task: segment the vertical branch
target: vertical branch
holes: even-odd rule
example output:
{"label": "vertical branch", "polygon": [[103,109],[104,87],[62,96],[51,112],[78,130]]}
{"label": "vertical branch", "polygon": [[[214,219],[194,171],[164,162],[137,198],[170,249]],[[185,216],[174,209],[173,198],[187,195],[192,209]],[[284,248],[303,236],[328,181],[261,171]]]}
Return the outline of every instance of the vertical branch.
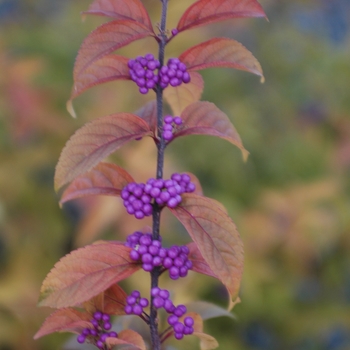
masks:
{"label": "vertical branch", "polygon": [[[157,149],[157,161],[156,178],[159,179],[163,178],[165,142],[162,131],[163,121],[163,90],[158,82],[156,90],[157,104],[157,134],[158,138]],[[158,57],[161,68],[164,63],[165,46],[167,41],[166,28],[166,21],[168,0],[162,0],[162,9],[159,39],[159,52]],[[154,305],[152,296],[151,295],[150,318],[150,329],[152,345],[152,350],[160,350],[161,345],[158,330],[157,310]],[[159,240],[160,236],[160,224],[161,208],[154,202],[153,213],[153,221],[152,236],[154,240]],[[160,273],[160,267],[154,267],[151,273],[151,288],[157,287]]]}

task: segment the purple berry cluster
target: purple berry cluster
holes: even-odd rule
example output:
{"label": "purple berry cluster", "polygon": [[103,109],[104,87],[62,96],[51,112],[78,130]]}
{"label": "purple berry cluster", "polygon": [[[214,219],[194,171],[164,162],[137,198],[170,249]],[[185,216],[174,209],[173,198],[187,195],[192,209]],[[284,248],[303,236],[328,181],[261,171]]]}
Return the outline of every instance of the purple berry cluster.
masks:
{"label": "purple berry cluster", "polygon": [[169,277],[174,280],[176,280],[181,277],[186,277],[189,271],[193,266],[192,261],[188,259],[189,251],[188,246],[182,246],[180,247],[175,245],[169,248],[162,247],[161,242],[157,240],[152,240],[152,237],[150,233],[144,234],[137,231],[127,237],[125,245],[132,248],[130,252],[130,258],[135,261],[141,261],[143,270],[147,272],[152,271],[155,266],[163,266],[163,268],[169,271]]}
{"label": "purple berry cluster", "polygon": [[99,311],[96,311],[93,316],[91,323],[93,326],[93,328],[84,328],[80,335],[77,338],[78,343],[83,344],[86,340],[88,338],[90,342],[94,343],[99,349],[104,349],[105,342],[108,337],[113,337],[115,338],[119,336],[115,331],[109,332],[112,327],[110,320],[110,315],[106,314]]}
{"label": "purple berry cluster", "polygon": [[183,121],[182,120],[179,116],[173,117],[169,115],[168,115],[164,117],[163,134],[163,139],[164,137],[165,141],[170,141],[173,139],[174,129],[175,128],[178,126],[182,125]]}
{"label": "purple berry cluster", "polygon": [[130,59],[128,63],[129,71],[132,80],[137,84],[139,88],[139,92],[142,94],[147,94],[149,89],[154,89],[159,79],[158,74],[154,71],[160,67],[159,60],[155,59],[153,55],[149,53],[144,56],[146,57],[139,56],[135,59]]}
{"label": "purple berry cluster", "polygon": [[185,83],[185,84],[189,83],[191,79],[190,75],[187,71],[186,65],[177,58],[170,58],[167,63],[167,65],[161,67],[159,71],[160,85],[162,88],[166,88],[169,84],[174,87],[181,85],[181,83]]}
{"label": "purple berry cluster", "polygon": [[152,178],[148,180],[146,184],[130,183],[123,188],[121,192],[121,197],[123,200],[124,205],[128,213],[135,216],[138,219],[142,219],[152,214],[152,203],[156,203],[160,206],[167,206],[174,209],[182,201],[181,194],[195,191],[195,184],[191,182],[191,177],[187,174],[174,173],[171,178],[166,180],[162,179],[157,179]]}
{"label": "purple berry cluster", "polygon": [[185,317],[182,323],[179,319],[186,314],[187,310],[186,305],[181,305],[175,306],[170,299],[170,294],[168,290],[164,289],[160,289],[159,287],[151,288],[151,295],[154,299],[153,300],[153,304],[157,309],[164,308],[167,313],[170,314],[167,319],[168,324],[173,328],[175,338],[179,340],[183,338],[185,334],[186,335],[190,335],[194,332],[193,325],[194,325],[194,321],[192,317]]}
{"label": "purple berry cluster", "polygon": [[145,298],[141,298],[140,292],[136,290],[134,290],[126,299],[127,304],[124,309],[126,314],[130,315],[132,314],[136,315],[141,316],[143,312],[143,308],[147,307],[149,304],[148,300]]}

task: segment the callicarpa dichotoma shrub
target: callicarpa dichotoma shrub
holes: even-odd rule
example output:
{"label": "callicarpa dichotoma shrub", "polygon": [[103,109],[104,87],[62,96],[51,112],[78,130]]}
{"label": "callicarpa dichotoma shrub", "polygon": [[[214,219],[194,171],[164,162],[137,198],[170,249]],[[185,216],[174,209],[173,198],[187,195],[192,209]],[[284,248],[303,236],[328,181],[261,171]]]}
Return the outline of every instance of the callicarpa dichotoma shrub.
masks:
{"label": "callicarpa dichotoma shrub", "polygon": [[[55,174],[55,189],[61,191],[61,204],[83,196],[100,195],[120,196],[126,212],[139,220],[152,216],[152,228],[140,228],[140,231],[130,233],[125,242],[113,241],[100,241],[76,250],[65,256],[55,265],[42,284],[39,305],[57,309],[45,321],[35,338],[55,332],[74,332],[78,343],[90,343],[100,349],[167,349],[167,339],[176,338],[180,350],[182,339],[191,335],[200,338],[200,349],[215,349],[218,345],[217,340],[203,332],[203,312],[215,307],[207,302],[197,313],[182,304],[175,305],[168,289],[162,289],[160,277],[166,273],[175,285],[191,271],[215,277],[226,287],[230,299],[229,310],[237,299],[243,268],[243,246],[236,226],[220,203],[204,196],[198,179],[191,173],[173,173],[170,178],[163,178],[165,150],[170,143],[182,136],[199,134],[217,136],[240,148],[245,158],[247,153],[238,134],[227,116],[211,102],[199,101],[204,85],[199,70],[214,67],[227,67],[248,71],[263,77],[260,64],[243,45],[229,38],[212,38],[188,49],[177,57],[165,58],[167,44],[190,29],[229,19],[248,17],[266,17],[264,12],[257,0],[199,0],[191,5],[180,18],[176,28],[169,30],[166,26],[168,0],[158,1],[161,8],[161,19],[157,25],[153,25],[146,9],[140,0],[95,0],[84,14],[111,18],[88,35],[81,45],[74,67],[74,84],[68,108],[73,112],[71,101],[87,89],[102,83],[115,80],[130,80],[136,84],[140,94],[154,94],[156,98],[133,113],[118,113],[99,118],[85,125],[70,138],[60,155]],[[152,138],[157,149],[156,173],[154,178],[147,179],[142,183],[137,183],[127,171],[115,164],[103,162],[105,158],[125,144],[146,137]],[[169,210],[187,230],[191,242],[185,245],[163,246],[160,228],[162,210]],[[150,276],[149,295],[141,295],[137,289],[128,295],[117,283],[141,269]],[[118,55],[115,51],[133,42],[149,37],[158,42],[158,52],[150,52],[131,58]],[[131,328],[114,331],[112,318],[125,315],[141,319],[149,329],[148,338]],[[206,317],[228,314],[226,310],[216,307],[214,313],[206,312]],[[164,101],[171,109],[174,115],[164,115]]]}

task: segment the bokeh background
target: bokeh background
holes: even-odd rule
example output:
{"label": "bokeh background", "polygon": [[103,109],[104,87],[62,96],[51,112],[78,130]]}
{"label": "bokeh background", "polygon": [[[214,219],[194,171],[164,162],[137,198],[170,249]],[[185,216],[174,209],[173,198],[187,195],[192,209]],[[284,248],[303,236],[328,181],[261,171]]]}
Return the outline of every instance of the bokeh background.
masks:
{"label": "bokeh background", "polygon": [[[260,60],[267,81],[261,85],[256,75],[225,69],[204,70],[205,89],[203,99],[212,101],[230,117],[251,155],[245,164],[238,150],[220,139],[197,136],[179,139],[170,146],[167,154],[166,175],[174,170],[194,172],[201,181],[206,195],[222,201],[238,226],[245,246],[245,269],[240,297],[242,302],[234,308],[235,321],[227,317],[208,321],[205,330],[220,341],[220,349],[251,350],[341,350],[350,349],[350,48],[350,2],[346,0],[309,0],[297,1],[261,0],[270,22],[260,19],[234,20],[180,34],[168,47],[168,56],[176,56],[191,45],[215,36],[231,37],[243,43]],[[118,199],[100,197],[68,203],[60,210],[53,186],[54,169],[62,147],[74,131],[88,121],[113,112],[134,111],[154,95],[141,97],[132,82],[114,82],[95,88],[79,97],[75,103],[78,119],[72,119],[64,108],[71,90],[74,59],[83,38],[102,20],[90,17],[82,24],[79,12],[88,8],[89,0],[0,0],[0,350],[31,350],[62,349],[68,335],[57,334],[34,341],[32,337],[50,311],[36,307],[41,282],[57,260],[71,250],[99,239],[121,239],[144,224],[126,216]],[[179,301],[203,299],[226,307],[227,297],[221,285],[209,277],[192,275],[184,282],[163,281],[164,285],[173,290]],[[124,147],[111,159],[122,165],[140,182],[154,175],[155,151],[150,141],[143,140]],[[189,240],[181,226],[167,216],[163,231],[167,244]],[[151,41],[144,40],[119,51],[129,57],[157,50]],[[183,11],[193,0],[170,1],[169,28],[173,28]],[[154,22],[159,21],[159,0],[144,0]],[[136,286],[148,289],[144,275],[123,283],[127,291]]]}

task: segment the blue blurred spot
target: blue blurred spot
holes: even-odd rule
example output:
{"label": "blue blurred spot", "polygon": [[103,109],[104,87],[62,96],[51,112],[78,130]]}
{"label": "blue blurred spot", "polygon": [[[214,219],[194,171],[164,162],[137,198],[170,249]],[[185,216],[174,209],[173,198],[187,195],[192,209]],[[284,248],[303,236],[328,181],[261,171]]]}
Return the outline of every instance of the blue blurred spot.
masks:
{"label": "blue blurred spot", "polygon": [[317,279],[313,278],[310,278],[300,281],[296,288],[296,294],[295,296],[298,301],[305,303],[310,303],[315,302],[320,298],[322,289],[320,283]]}
{"label": "blue blurred spot", "polygon": [[326,335],[325,343],[326,347],[327,350],[342,350],[349,349],[350,342],[350,338],[349,335],[350,329],[347,330],[341,326],[337,326],[339,327],[335,327],[329,331]]}
{"label": "blue blurred spot", "polygon": [[275,337],[270,330],[268,330],[262,323],[254,322],[248,325],[243,334],[243,338],[246,344],[252,347],[257,349],[261,349],[272,350],[276,348],[276,344],[277,342]]}

